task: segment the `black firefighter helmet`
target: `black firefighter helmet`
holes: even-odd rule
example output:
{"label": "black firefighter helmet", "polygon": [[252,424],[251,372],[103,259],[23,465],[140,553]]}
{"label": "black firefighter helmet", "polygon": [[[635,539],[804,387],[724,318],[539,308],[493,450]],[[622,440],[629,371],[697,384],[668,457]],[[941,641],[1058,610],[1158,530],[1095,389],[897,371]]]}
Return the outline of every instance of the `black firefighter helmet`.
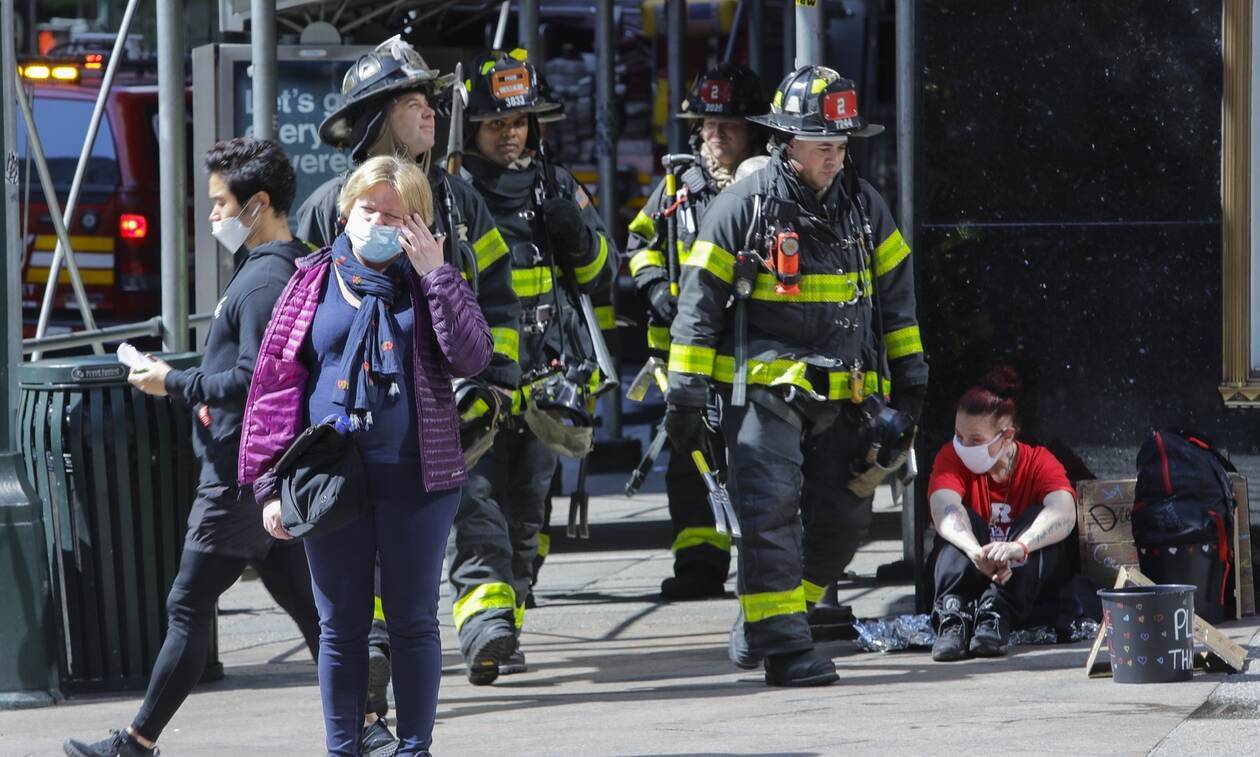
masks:
{"label": "black firefighter helmet", "polygon": [[509,53],[492,52],[474,62],[470,68],[470,76],[464,82],[470,96],[464,113],[470,122],[491,120],[510,114],[551,114],[563,106],[545,96],[540,75],[534,65],[528,61],[525,49],[516,48]]}
{"label": "black firefighter helmet", "polygon": [[416,49],[396,35],[378,45],[373,51],[360,56],[343,77],[342,90],[343,102],[340,108],[328,116],[320,126],[320,138],[326,143],[338,149],[352,148],[351,157],[356,163],[367,159],[367,149],[376,142],[385,123],[386,105],[390,99],[408,91],[421,90],[432,101],[438,91],[449,86],[453,80],[453,75],[443,75],[428,66]]}
{"label": "black firefighter helmet", "polygon": [[766,114],[769,109],[765,89],[758,74],[746,65],[735,63],[722,63],[710,69],[697,78],[687,98],[682,101],[677,119],[700,119],[714,117],[741,118]]}
{"label": "black firefighter helmet", "polygon": [[749,117],[750,121],[763,125],[792,138],[817,141],[832,140],[847,137],[871,137],[883,132],[883,125],[867,123],[859,114],[855,84],[832,69],[821,66],[803,66],[785,77],[774,94],[768,114]]}

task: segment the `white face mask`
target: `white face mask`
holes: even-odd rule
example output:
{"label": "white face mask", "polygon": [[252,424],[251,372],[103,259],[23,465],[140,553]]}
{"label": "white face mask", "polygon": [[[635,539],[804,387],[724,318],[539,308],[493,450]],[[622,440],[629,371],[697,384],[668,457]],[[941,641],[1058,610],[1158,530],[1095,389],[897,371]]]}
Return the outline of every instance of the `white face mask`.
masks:
{"label": "white face mask", "polygon": [[352,213],[345,226],[345,231],[351,243],[352,249],[360,255],[367,263],[382,263],[390,261],[401,253],[401,228],[371,223],[357,213]]}
{"label": "white face mask", "polygon": [[245,205],[237,216],[212,222],[212,234],[220,244],[230,251],[234,253],[243,246],[249,237],[260,214],[260,204],[254,203],[251,210],[252,197]]}
{"label": "white face mask", "polygon": [[953,446],[955,451],[964,464],[969,470],[978,475],[986,473],[993,468],[1001,457],[1001,449],[997,455],[989,455],[989,448],[1002,437],[1006,430],[1005,428],[987,442],[973,446],[965,446],[957,434],[953,437]]}

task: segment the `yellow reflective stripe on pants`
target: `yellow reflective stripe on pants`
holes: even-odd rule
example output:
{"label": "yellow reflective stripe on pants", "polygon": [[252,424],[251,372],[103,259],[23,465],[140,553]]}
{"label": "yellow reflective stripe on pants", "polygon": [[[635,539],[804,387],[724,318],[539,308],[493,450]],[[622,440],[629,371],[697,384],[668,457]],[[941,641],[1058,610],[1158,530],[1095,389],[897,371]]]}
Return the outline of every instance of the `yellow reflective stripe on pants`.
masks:
{"label": "yellow reflective stripe on pants", "polygon": [[601,234],[597,234],[599,241],[599,251],[595,259],[591,262],[585,265],[577,267],[575,274],[579,284],[586,284],[595,279],[599,274],[607,263],[608,255],[608,243],[606,238]]}
{"label": "yellow reflective stripe on pants", "polygon": [[781,592],[772,592],[742,595],[738,598],[744,614],[746,622],[753,623],[779,616],[806,612],[806,607],[803,586],[798,586],[792,590]]}
{"label": "yellow reflective stripe on pants", "polygon": [[647,329],[647,343],[649,348],[657,350],[666,351],[670,351],[670,331],[669,327],[663,326],[653,326],[649,325]]}
{"label": "yellow reflective stripe on pants", "polygon": [[479,239],[474,242],[473,246],[479,271],[483,271],[509,252],[506,242],[497,228],[493,227]]}
{"label": "yellow reflective stripe on pants", "polygon": [[655,224],[651,217],[641,210],[640,210],[629,224],[628,228],[630,232],[637,234],[647,239],[651,239],[655,234]]}
{"label": "yellow reflective stripe on pants", "polygon": [[382,602],[380,596],[374,596],[374,608],[373,619],[384,622],[385,618]]}
{"label": "yellow reflective stripe on pants", "polygon": [[825,587],[813,583],[807,580],[803,580],[802,585],[803,597],[805,602],[813,604],[817,604],[821,599],[825,591]]}
{"label": "yellow reflective stripe on pants", "polygon": [[729,535],[718,533],[714,527],[689,527],[681,530],[674,540],[670,550],[675,554],[682,550],[699,546],[707,545],[728,553],[731,546],[731,539]]}
{"label": "yellow reflective stripe on pants", "polygon": [[895,230],[887,238],[878,245],[875,254],[875,267],[877,276],[882,276],[894,269],[904,260],[908,257],[911,251],[899,230]]}
{"label": "yellow reflective stripe on pants", "polygon": [[[751,297],[755,300],[790,303],[808,302],[817,303],[850,302],[856,300],[861,293],[858,284],[859,275],[855,273],[843,274],[802,274],[799,294],[780,294],[776,292],[777,278],[770,274],[762,272],[757,276]],[[862,278],[869,284],[871,279],[868,270]]]}
{"label": "yellow reflective stripe on pants", "polygon": [[551,541],[549,533],[539,533],[539,540],[538,555],[540,558],[544,558],[549,554]]}
{"label": "yellow reflective stripe on pants", "polygon": [[515,612],[516,604],[514,590],[509,584],[496,582],[477,585],[473,590],[463,597],[456,600],[453,605],[452,612],[455,625],[457,629],[473,615],[492,609],[510,609]]}
{"label": "yellow reflective stripe on pants", "polygon": [[709,347],[674,343],[670,345],[668,371],[709,376],[714,375],[714,364],[716,357],[716,349]]}
{"label": "yellow reflective stripe on pants", "polygon": [[885,333],[885,342],[889,359],[896,359],[923,352],[919,326],[915,325]]}
{"label": "yellow reflective stripe on pants", "polygon": [[706,270],[722,281],[729,284],[734,282],[734,274],[735,256],[728,251],[708,241],[700,240],[693,244],[682,265],[701,268]]}
{"label": "yellow reflective stripe on pants", "polygon": [[597,322],[598,326],[601,331],[609,331],[616,329],[616,318],[614,309],[612,305],[600,305],[594,307]]}
{"label": "yellow reflective stripe on pants", "polygon": [[523,622],[525,617],[526,609],[525,605],[517,605],[514,609],[514,626],[518,632],[523,626]]}
{"label": "yellow reflective stripe on pants", "polygon": [[658,250],[647,248],[635,253],[629,260],[629,270],[632,276],[638,275],[640,271],[647,267],[654,267],[665,268],[667,264],[664,254]]}
{"label": "yellow reflective stripe on pants", "polygon": [[[828,387],[817,387],[808,379],[812,369],[804,362],[785,359],[771,361],[749,360],[747,368],[747,383],[751,386],[774,386],[791,385],[825,397],[830,400],[851,399],[850,371],[827,370]],[[716,355],[711,375],[717,381],[729,384],[734,380],[734,357],[727,355]],[[878,375],[873,371],[863,372],[863,398],[878,393],[880,384]],[[674,350],[678,348],[677,343],[671,347],[670,360],[670,370],[674,370]],[[883,385],[883,394],[887,395],[891,390],[891,382],[884,378]],[[811,372],[817,375],[826,369],[816,368]]]}
{"label": "yellow reflective stripe on pants", "polygon": [[492,327],[491,329],[494,345],[492,350],[496,353],[501,354],[515,362],[519,360],[519,351],[520,335],[518,329],[509,327]]}
{"label": "yellow reflective stripe on pants", "polygon": [[536,297],[551,291],[553,286],[551,268],[546,266],[525,268],[513,268],[512,273],[512,286],[518,297]]}

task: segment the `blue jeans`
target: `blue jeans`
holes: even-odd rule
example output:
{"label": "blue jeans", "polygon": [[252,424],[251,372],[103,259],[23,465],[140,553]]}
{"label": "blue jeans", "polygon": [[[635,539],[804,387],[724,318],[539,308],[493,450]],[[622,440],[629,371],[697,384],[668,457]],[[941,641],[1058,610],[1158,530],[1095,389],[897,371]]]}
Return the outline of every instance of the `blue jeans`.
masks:
{"label": "blue jeans", "polygon": [[431,744],[442,662],[437,609],[444,548],[460,498],[460,489],[424,494],[417,465],[367,465],[371,511],[332,533],[307,540],[306,546],[321,628],[318,667],[329,754],[358,756],[368,683],[368,639],[374,608],[374,572],[379,552],[381,601],[388,620],[398,733],[401,743],[398,755],[424,754]]}

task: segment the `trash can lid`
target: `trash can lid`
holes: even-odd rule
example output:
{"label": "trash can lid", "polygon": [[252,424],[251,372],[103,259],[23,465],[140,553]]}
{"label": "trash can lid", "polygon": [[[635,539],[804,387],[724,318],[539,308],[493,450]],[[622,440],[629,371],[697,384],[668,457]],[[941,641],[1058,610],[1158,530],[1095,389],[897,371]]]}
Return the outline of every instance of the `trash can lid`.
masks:
{"label": "trash can lid", "polygon": [[[22,364],[18,368],[19,385],[24,388],[48,388],[60,386],[82,386],[125,385],[129,370],[113,354],[51,358]],[[202,355],[196,352],[152,353],[179,369],[185,369],[199,365]]]}

